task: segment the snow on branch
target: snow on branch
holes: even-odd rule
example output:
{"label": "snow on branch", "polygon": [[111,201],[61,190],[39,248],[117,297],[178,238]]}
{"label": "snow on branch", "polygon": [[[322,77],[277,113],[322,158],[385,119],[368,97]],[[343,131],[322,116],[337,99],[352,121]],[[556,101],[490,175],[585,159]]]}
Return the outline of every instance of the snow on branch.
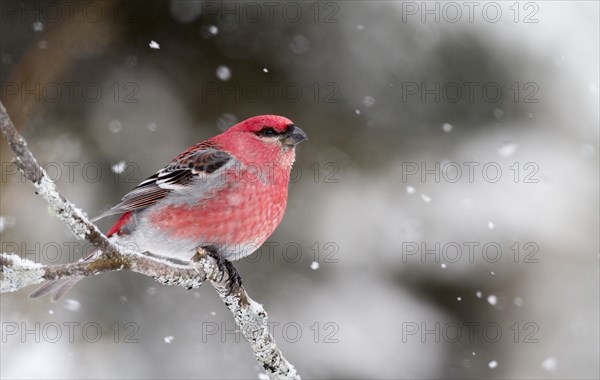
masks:
{"label": "snow on branch", "polygon": [[52,212],[62,220],[78,239],[89,241],[102,252],[99,256],[89,261],[82,260],[72,263],[48,266],[25,259],[14,254],[2,253],[0,257],[0,293],[13,292],[26,286],[38,284],[44,281],[79,276],[88,276],[110,271],[128,270],[149,276],[164,284],[182,286],[189,289],[200,287],[205,280],[210,281],[224,302],[233,314],[235,321],[250,344],[257,361],[269,376],[274,379],[301,379],[293,365],[285,359],[268,330],[267,321],[267,314],[261,305],[250,298],[242,286],[233,286],[234,282],[228,280],[236,275],[234,268],[230,273],[226,268],[220,269],[215,259],[199,248],[190,265],[180,265],[143,255],[127,253],[113,243],[91,222],[83,212],[59,193],[55,185],[42,168],[28,148],[25,140],[18,132],[10,119],[2,102],[0,102],[0,129],[15,154],[14,163],[28,180],[32,182],[36,189],[36,193],[42,196],[48,203]]}

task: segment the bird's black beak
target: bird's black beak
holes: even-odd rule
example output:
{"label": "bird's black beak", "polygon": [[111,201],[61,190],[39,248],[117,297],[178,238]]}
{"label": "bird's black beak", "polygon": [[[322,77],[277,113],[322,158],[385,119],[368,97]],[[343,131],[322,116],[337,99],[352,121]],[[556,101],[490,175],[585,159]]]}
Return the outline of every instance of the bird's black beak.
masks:
{"label": "bird's black beak", "polygon": [[301,129],[293,124],[287,126],[286,132],[282,136],[282,144],[290,146],[294,146],[307,139],[306,133]]}

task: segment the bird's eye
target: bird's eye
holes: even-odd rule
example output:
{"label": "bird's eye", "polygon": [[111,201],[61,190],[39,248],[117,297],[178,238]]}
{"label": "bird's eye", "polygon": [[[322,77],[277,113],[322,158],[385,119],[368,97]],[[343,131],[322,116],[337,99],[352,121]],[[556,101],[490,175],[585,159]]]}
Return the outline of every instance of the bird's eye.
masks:
{"label": "bird's eye", "polygon": [[278,135],[277,131],[275,131],[275,129],[271,127],[263,127],[257,134],[264,137],[273,137]]}

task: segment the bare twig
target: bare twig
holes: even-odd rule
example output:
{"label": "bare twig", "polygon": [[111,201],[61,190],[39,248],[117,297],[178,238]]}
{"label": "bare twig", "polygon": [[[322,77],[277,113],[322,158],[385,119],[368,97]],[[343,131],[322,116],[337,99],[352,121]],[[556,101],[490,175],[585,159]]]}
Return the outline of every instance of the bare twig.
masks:
{"label": "bare twig", "polygon": [[68,227],[78,239],[89,241],[103,253],[92,260],[59,265],[47,266],[24,259],[14,254],[0,254],[0,264],[2,276],[0,293],[13,292],[23,287],[49,280],[79,276],[88,276],[110,271],[127,270],[147,275],[164,284],[182,286],[188,288],[199,288],[206,279],[211,282],[224,302],[231,311],[245,338],[249,341],[258,362],[270,377],[276,379],[300,379],[293,365],[284,358],[267,328],[267,315],[262,306],[250,298],[243,287],[232,287],[228,280],[235,273],[222,273],[215,260],[200,249],[189,266],[179,265],[166,261],[162,261],[143,255],[127,253],[110,241],[87,217],[83,212],[60,194],[53,183],[28,148],[25,140],[16,129],[10,119],[3,105],[0,101],[0,129],[16,156],[15,163],[25,177],[33,183],[37,193],[47,201],[51,209]]}

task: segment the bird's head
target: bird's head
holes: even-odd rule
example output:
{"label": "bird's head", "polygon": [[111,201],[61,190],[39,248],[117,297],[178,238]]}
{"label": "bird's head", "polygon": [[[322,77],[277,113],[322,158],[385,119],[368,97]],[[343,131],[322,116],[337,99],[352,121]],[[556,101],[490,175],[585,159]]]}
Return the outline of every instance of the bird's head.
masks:
{"label": "bird's head", "polygon": [[307,138],[305,132],[294,124],[292,121],[284,117],[275,115],[262,115],[250,118],[237,124],[230,129],[231,132],[238,132],[242,134],[246,134],[248,137],[260,142],[267,144],[280,145],[283,147],[293,147]]}
{"label": "bird's head", "polygon": [[275,115],[262,115],[247,119],[235,125],[219,136],[219,144],[239,158],[243,160],[247,158],[249,162],[271,162],[291,167],[293,163],[295,154],[294,149],[297,144],[307,139],[306,133],[298,127],[290,120],[284,117]]}

